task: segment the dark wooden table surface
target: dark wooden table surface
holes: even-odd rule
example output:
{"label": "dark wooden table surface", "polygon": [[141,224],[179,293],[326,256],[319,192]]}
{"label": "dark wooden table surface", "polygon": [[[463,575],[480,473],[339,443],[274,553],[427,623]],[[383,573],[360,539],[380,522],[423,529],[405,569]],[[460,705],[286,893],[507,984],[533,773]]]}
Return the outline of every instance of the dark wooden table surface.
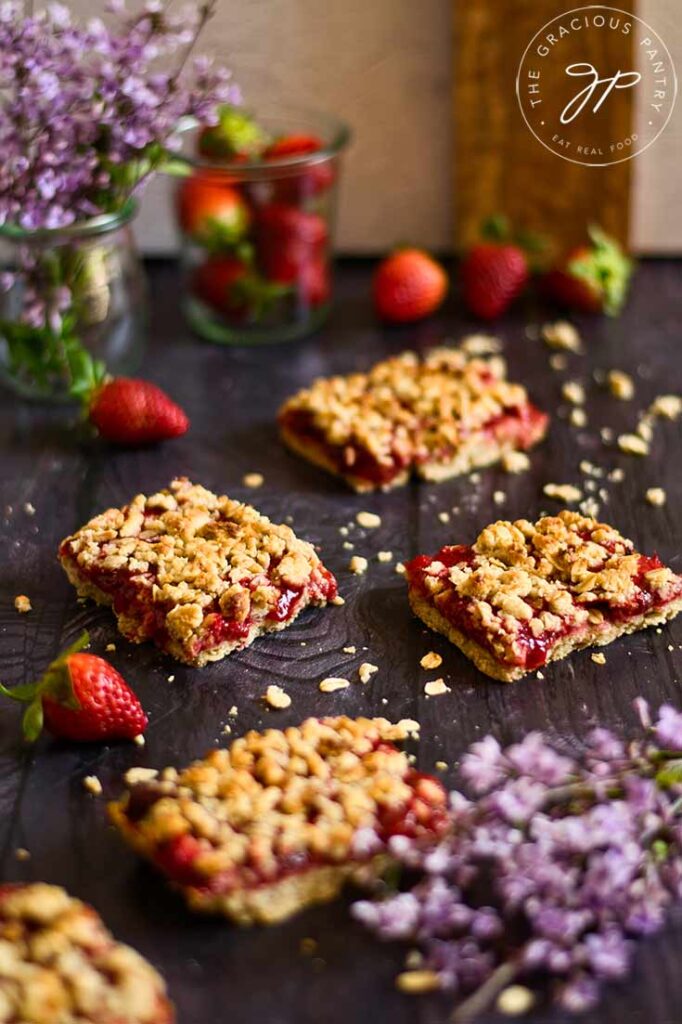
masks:
{"label": "dark wooden table surface", "polygon": [[[19,708],[2,704],[0,799],[3,880],[40,879],[61,884],[96,907],[116,935],[140,949],[165,973],[182,1024],[349,1024],[435,1024],[447,1019],[447,1000],[399,996],[392,984],[402,956],[400,948],[373,943],[347,916],[347,901],[313,910],[276,929],[239,931],[223,921],[193,917],[152,872],[139,864],[107,822],[104,800],[87,794],[81,780],[98,774],[108,797],[118,793],[121,773],[133,765],[183,765],[219,741],[232,704],[239,708],[234,734],[265,725],[283,726],[313,715],[337,713],[414,717],[423,724],[418,765],[430,771],[438,759],[452,766],[467,745],[489,731],[508,742],[538,727],[572,744],[596,723],[627,729],[635,726],[631,703],[636,694],[682,706],[680,683],[682,621],[619,641],[606,650],[606,665],[598,666],[586,651],[547,669],[544,676],[509,685],[492,682],[411,616],[396,561],[450,542],[467,542],[496,517],[530,517],[560,507],[542,496],[543,483],[581,483],[580,460],[625,471],[623,483],[610,483],[602,514],[638,544],[681,569],[679,424],[659,423],[649,458],[630,457],[602,444],[598,428],[631,429],[638,413],[659,393],[681,392],[682,265],[669,260],[641,265],[627,310],[620,319],[584,322],[586,355],[569,355],[566,372],[550,369],[549,352],[531,328],[547,319],[547,312],[528,303],[498,325],[513,378],[525,381],[536,401],[554,414],[549,437],[532,455],[532,470],[513,477],[496,468],[440,485],[413,485],[388,495],[354,496],[326,475],[282,450],[273,419],[281,399],[317,375],[368,367],[374,360],[412,345],[421,349],[478,329],[452,299],[439,317],[415,328],[382,329],[370,314],[368,265],[349,263],[340,269],[337,306],[326,329],[298,345],[226,350],[194,339],[180,318],[176,271],[165,263],[153,267],[150,344],[143,372],[172,393],[191,415],[192,429],[183,439],[143,451],[115,451],[85,437],[68,410],[25,404],[4,392],[0,398],[1,532],[0,665],[3,682],[12,685],[34,677],[63,646],[88,627],[97,654],[116,641],[111,659],[136,689],[151,717],[146,745],[74,746],[43,739],[30,751],[19,740]],[[319,545],[326,563],[337,575],[346,606],[308,612],[291,628],[202,671],[174,664],[149,645],[135,648],[118,636],[108,611],[78,604],[55,558],[58,541],[93,514],[184,474],[216,491],[251,501],[277,521],[290,515],[299,534]],[[586,1024],[678,1024],[682,1018],[682,930],[672,928],[641,950],[632,980],[611,990]],[[569,426],[559,387],[569,377],[586,385],[588,425],[582,431]],[[595,383],[593,371],[615,367],[631,372],[637,384],[634,402],[618,402]],[[380,667],[371,682],[324,696],[316,685],[326,675],[355,677],[358,664],[367,659]],[[363,509],[381,514],[382,526],[372,531],[350,528],[351,552],[338,531]],[[270,681],[284,686],[294,699],[287,711],[267,711],[260,699]],[[452,692],[427,700],[423,683],[443,673]],[[434,674],[420,669],[419,658],[431,648],[443,654],[444,667]],[[654,510],[643,497],[650,485],[667,489],[668,505]],[[346,568],[353,552],[370,558],[368,574],[354,577]],[[245,490],[241,477],[250,470],[265,474],[259,491]],[[19,616],[12,603],[17,593],[29,594],[34,611]],[[302,956],[298,945],[305,936],[319,941],[316,956]],[[378,563],[377,551],[392,550],[394,562]],[[30,860],[17,860],[19,847],[30,850]],[[492,499],[498,489],[507,495],[501,506]],[[560,1020],[539,1011],[534,1021]],[[356,645],[355,657],[341,650]]]}

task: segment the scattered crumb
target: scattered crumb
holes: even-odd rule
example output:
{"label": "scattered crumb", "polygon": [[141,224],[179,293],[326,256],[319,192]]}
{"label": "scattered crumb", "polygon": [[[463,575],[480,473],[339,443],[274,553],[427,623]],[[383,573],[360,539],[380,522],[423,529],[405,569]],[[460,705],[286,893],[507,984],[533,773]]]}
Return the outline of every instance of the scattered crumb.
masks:
{"label": "scattered crumb", "polygon": [[443,660],[441,655],[434,651],[430,651],[422,657],[420,661],[421,667],[427,670],[439,668]]}
{"label": "scattered crumb", "polygon": [[339,534],[344,537],[348,536],[349,531],[347,526],[340,526],[338,530]]}
{"label": "scattered crumb", "polygon": [[435,762],[435,768],[440,771],[444,771],[447,770],[448,765],[445,761],[439,760]]}
{"label": "scattered crumb", "polygon": [[26,502],[23,507],[24,511],[27,515],[31,516],[35,515],[36,510],[31,502]]}
{"label": "scattered crumb", "polygon": [[579,508],[583,515],[593,518],[598,518],[600,510],[599,504],[594,496],[590,496],[580,503]]}
{"label": "scattered crumb", "polygon": [[116,651],[116,644],[112,642],[113,643],[108,643],[105,647],[105,651],[108,652],[112,652]]}
{"label": "scattered crumb", "polygon": [[354,549],[354,545],[352,542],[348,541],[344,541],[342,547],[346,550],[352,550]]}
{"label": "scattered crumb", "polygon": [[637,435],[641,438],[649,445],[653,439],[654,431],[651,418],[645,415],[637,425],[636,430]]}
{"label": "scattered crumb", "polygon": [[353,655],[355,654],[357,649],[356,646],[352,645],[353,646],[348,646],[343,648],[343,653],[350,654],[348,655]]}
{"label": "scattered crumb", "polygon": [[362,511],[356,514],[356,522],[362,527],[370,529],[378,528],[382,522],[381,517],[377,514],[365,511]]}
{"label": "scattered crumb", "polygon": [[606,663],[606,658],[604,654],[600,652],[596,652],[591,654],[591,659],[595,664],[602,665]]}
{"label": "scattered crumb", "polygon": [[549,364],[552,369],[558,372],[564,371],[567,367],[568,361],[565,355],[561,353],[553,353],[549,358]]}
{"label": "scattered crumb", "polygon": [[620,450],[626,453],[643,456],[648,454],[649,448],[645,440],[636,434],[623,434],[618,436],[617,442]]}
{"label": "scattered crumb", "polygon": [[397,975],[395,983],[398,990],[406,994],[418,994],[435,991],[439,988],[439,977],[436,972],[429,970],[410,970]]}
{"label": "scattered crumb", "polygon": [[146,740],[143,734],[140,733],[133,738],[133,742],[139,747],[144,747],[146,743]]}
{"label": "scattered crumb", "polygon": [[651,487],[645,493],[646,500],[651,506],[660,507],[666,503],[667,497],[665,490],[659,487]]}
{"label": "scattered crumb", "polygon": [[390,551],[379,551],[376,557],[379,562],[384,563],[390,562],[393,558],[393,553]]}
{"label": "scattered crumb", "polygon": [[372,676],[379,670],[378,666],[372,664],[368,662],[364,662],[359,666],[358,675],[361,683],[365,684],[369,682]]}
{"label": "scattered crumb", "polygon": [[412,970],[421,966],[425,960],[420,950],[416,949],[412,949],[407,952],[404,962],[406,969]]}
{"label": "scattered crumb", "polygon": [[425,684],[424,691],[427,696],[436,696],[451,692],[449,687],[446,684],[443,678],[438,678],[438,679],[430,681]]}
{"label": "scattered crumb", "polygon": [[575,486],[570,484],[561,484],[548,483],[543,488],[543,493],[548,497],[553,498],[566,504],[574,504],[581,500],[583,496],[581,490]]}
{"label": "scattered crumb", "polygon": [[103,792],[101,783],[98,777],[94,775],[88,775],[83,778],[82,783],[84,788],[93,795],[98,796]]}
{"label": "scattered crumb", "polygon": [[229,717],[230,716],[237,716],[238,714],[238,708],[236,705],[232,705],[228,712]]}
{"label": "scattered crumb", "polygon": [[291,698],[279,685],[269,685],[263,698],[273,709],[284,709],[289,707],[292,703]]}
{"label": "scattered crumb", "polygon": [[223,727],[221,731],[222,736],[223,735],[231,735],[232,731],[232,728],[230,724],[226,723]]}
{"label": "scattered crumb", "polygon": [[538,670],[536,674],[536,678],[540,680],[544,680],[545,677],[542,671]]}
{"label": "scattered crumb", "polygon": [[609,427],[602,427],[600,430],[601,441],[605,444],[609,444],[613,440],[614,434],[613,429]]}
{"label": "scattered crumb", "polygon": [[493,501],[496,505],[500,505],[505,503],[506,499],[506,493],[501,490],[497,490],[492,493]]}
{"label": "scattered crumb", "polygon": [[502,350],[502,343],[498,338],[483,334],[474,334],[463,339],[459,346],[467,355],[474,356],[481,356],[499,354]]}
{"label": "scattered crumb", "polygon": [[16,596],[14,600],[14,608],[21,614],[29,613],[32,609],[32,605],[28,596],[22,594]]}
{"label": "scattered crumb", "polygon": [[530,466],[530,459],[526,453],[512,450],[504,454],[501,461],[503,469],[509,473],[517,474],[526,471]]}
{"label": "scattered crumb", "polygon": [[652,415],[659,416],[672,420],[677,419],[682,413],[682,397],[675,395],[663,395],[657,397],[651,405],[649,410]]}
{"label": "scattered crumb", "polygon": [[481,476],[480,478],[480,473],[476,472],[475,472],[470,475],[469,479],[472,484],[477,484],[480,482]]}
{"label": "scattered crumb", "polygon": [[299,948],[302,955],[312,955],[318,950],[318,941],[310,937],[306,937],[301,940]]}
{"label": "scattered crumb", "polygon": [[535,997],[532,991],[526,987],[521,985],[511,985],[502,991],[498,997],[496,1005],[499,1012],[508,1016],[519,1016],[527,1014],[533,1006],[535,1002]]}
{"label": "scattered crumb", "polygon": [[255,472],[244,474],[242,481],[243,485],[249,488],[254,489],[260,488],[264,482],[264,477],[261,473]]}
{"label": "scattered crumb", "polygon": [[335,606],[342,606],[345,604],[345,600],[342,596],[337,594],[329,603]]}
{"label": "scattered crumb", "polygon": [[445,524],[450,521],[450,514],[446,511],[442,511],[438,513],[438,518],[441,523]]}
{"label": "scattered crumb", "polygon": [[31,855],[28,849],[22,847],[18,847],[15,851],[15,856],[17,860],[21,861],[25,861],[30,859]]}
{"label": "scattered crumb", "polygon": [[139,767],[131,767],[124,775],[124,780],[127,785],[131,786],[136,784],[150,781],[154,779],[158,776],[158,769]]}
{"label": "scattered crumb", "polygon": [[173,683],[175,680],[175,675],[173,674],[168,676],[167,680],[169,683]]}
{"label": "scattered crumb", "polygon": [[619,467],[609,472],[607,479],[611,482],[622,482],[625,476],[623,469]]}
{"label": "scattered crumb", "polygon": [[543,339],[548,346],[554,348],[576,352],[581,351],[581,341],[580,336],[577,330],[570,322],[562,320],[554,323],[548,323],[542,326],[541,332]]}
{"label": "scattered crumb", "polygon": [[596,478],[601,478],[604,474],[604,470],[587,460],[582,460],[579,464],[579,468],[582,473],[588,476],[592,476]]}
{"label": "scattered crumb", "polygon": [[632,399],[635,392],[633,379],[626,373],[619,370],[612,370],[608,372],[606,380],[609,390],[613,396],[621,400],[628,401]]}
{"label": "scattered crumb", "polygon": [[565,399],[575,405],[583,405],[585,402],[585,393],[583,385],[580,382],[572,380],[566,382],[562,385],[561,392]]}
{"label": "scattered crumb", "polygon": [[319,682],[319,690],[324,693],[331,693],[341,689],[347,688],[350,684],[348,679],[337,677],[328,677]]}
{"label": "scattered crumb", "polygon": [[587,423],[587,416],[585,410],[579,407],[574,407],[570,413],[569,420],[572,425],[578,428],[584,428]]}
{"label": "scattered crumb", "polygon": [[413,719],[402,719],[396,724],[401,728],[410,736],[418,740],[421,726],[419,722]]}
{"label": "scattered crumb", "polygon": [[368,559],[362,556],[354,555],[350,560],[348,568],[353,574],[360,575],[364,574],[366,572],[368,565]]}
{"label": "scattered crumb", "polygon": [[405,568],[404,564],[401,562],[397,562],[395,568],[395,572],[400,575],[404,575],[406,571]]}

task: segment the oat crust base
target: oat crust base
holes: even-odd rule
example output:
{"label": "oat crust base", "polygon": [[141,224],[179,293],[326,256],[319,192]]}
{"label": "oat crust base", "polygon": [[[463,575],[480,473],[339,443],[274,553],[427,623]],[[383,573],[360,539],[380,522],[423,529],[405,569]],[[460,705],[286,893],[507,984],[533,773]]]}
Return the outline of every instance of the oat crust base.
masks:
{"label": "oat crust base", "polygon": [[[442,634],[471,660],[481,672],[492,678],[505,682],[513,682],[535,671],[518,666],[506,666],[497,660],[484,648],[457,628],[414,589],[410,589],[408,597],[413,611],[428,627]],[[605,646],[621,636],[670,621],[682,610],[682,597],[663,606],[623,623],[609,623],[597,632],[592,628],[586,629],[579,634],[564,638],[549,653],[545,664],[563,659],[574,651],[593,646]]]}

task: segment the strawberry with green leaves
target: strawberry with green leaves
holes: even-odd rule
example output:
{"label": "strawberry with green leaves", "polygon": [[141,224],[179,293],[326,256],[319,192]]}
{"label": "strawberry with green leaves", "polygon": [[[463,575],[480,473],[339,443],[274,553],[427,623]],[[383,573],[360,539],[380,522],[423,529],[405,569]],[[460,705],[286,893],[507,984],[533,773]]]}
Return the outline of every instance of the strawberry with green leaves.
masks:
{"label": "strawberry with green leaves", "polygon": [[267,134],[249,113],[229,105],[224,105],[219,112],[219,119],[217,125],[205,128],[200,133],[198,143],[199,154],[208,158],[233,162],[251,162],[260,158],[268,144],[269,139]]}
{"label": "strawberry with green leaves", "polygon": [[182,181],[178,189],[177,202],[179,219],[182,229],[195,243],[212,252],[232,249],[244,240],[251,223],[251,214],[249,206],[237,188],[207,175],[197,174]]}
{"label": "strawberry with green leaves", "polygon": [[278,301],[290,292],[290,288],[282,284],[265,280],[254,268],[252,260],[229,256],[213,256],[202,263],[193,272],[191,286],[193,294],[212,309],[234,321],[256,323],[263,318]]}
{"label": "strawberry with green leaves", "polygon": [[591,226],[588,231],[590,243],[572,249],[560,263],[544,276],[544,289],[548,295],[561,305],[569,309],[586,313],[605,313],[612,317],[620,312],[626,299],[630,280],[633,270],[633,263],[616,240],[610,237],[597,226]]}
{"label": "strawberry with green leaves", "polygon": [[84,633],[78,641],[64,651],[48,668],[40,680],[8,689],[0,684],[0,693],[27,705],[23,718],[23,733],[27,741],[34,742],[45,727],[54,737],[75,741],[90,742],[132,739],[143,733],[148,723],[147,717],[137,697],[114,667],[104,659],[82,651],[89,643],[88,633]]}

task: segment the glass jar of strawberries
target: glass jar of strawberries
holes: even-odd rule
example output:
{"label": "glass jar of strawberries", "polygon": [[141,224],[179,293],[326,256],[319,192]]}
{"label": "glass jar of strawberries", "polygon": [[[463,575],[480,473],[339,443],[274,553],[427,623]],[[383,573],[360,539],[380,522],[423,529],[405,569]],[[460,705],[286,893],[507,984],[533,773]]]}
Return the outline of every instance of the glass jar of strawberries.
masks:
{"label": "glass jar of strawberries", "polygon": [[291,112],[257,120],[235,108],[225,107],[217,126],[197,131],[191,141],[190,175],[181,179],[177,186],[176,207],[185,282],[184,308],[190,324],[200,335],[216,342],[242,344],[290,340],[311,332],[323,322],[330,308],[332,291],[331,270],[334,224],[341,154],[350,136],[345,124],[318,114]]}

